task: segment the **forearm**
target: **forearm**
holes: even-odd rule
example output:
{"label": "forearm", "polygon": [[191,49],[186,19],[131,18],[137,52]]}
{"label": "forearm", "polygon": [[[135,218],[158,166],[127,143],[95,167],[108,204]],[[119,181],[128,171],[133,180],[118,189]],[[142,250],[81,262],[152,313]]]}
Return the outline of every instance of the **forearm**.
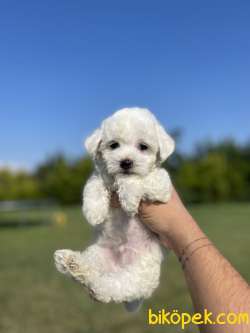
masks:
{"label": "forearm", "polygon": [[[196,312],[202,312],[206,309],[212,312],[214,317],[223,312],[227,313],[232,312],[236,313],[243,312],[250,313],[250,293],[248,285],[239,274],[223,256],[219,252],[211,242],[205,235],[187,211],[183,210],[180,215],[180,219],[175,220],[167,235],[171,242],[171,246],[176,254],[181,260],[185,276],[195,308]],[[249,327],[246,323],[240,326],[238,325],[208,325],[201,327],[201,332],[218,333],[236,333],[249,331]]]}

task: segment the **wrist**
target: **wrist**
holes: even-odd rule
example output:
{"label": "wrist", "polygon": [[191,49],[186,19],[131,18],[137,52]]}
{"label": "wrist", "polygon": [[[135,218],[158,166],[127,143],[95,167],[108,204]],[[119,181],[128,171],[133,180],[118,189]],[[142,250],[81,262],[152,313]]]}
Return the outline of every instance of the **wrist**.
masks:
{"label": "wrist", "polygon": [[173,221],[173,222],[168,231],[165,235],[164,233],[163,239],[166,238],[171,247],[177,256],[180,256],[181,253],[184,248],[190,243],[196,239],[200,238],[205,236],[201,229],[199,227],[196,222],[188,212],[186,212],[185,216],[182,216],[182,218],[178,218],[178,220]]}

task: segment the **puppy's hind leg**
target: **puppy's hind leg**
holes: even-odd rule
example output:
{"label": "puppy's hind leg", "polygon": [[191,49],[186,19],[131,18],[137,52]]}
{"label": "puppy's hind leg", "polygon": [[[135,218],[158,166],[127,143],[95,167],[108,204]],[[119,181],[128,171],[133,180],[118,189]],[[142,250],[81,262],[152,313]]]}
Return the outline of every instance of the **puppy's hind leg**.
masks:
{"label": "puppy's hind leg", "polygon": [[87,269],[88,268],[83,266],[80,260],[81,256],[80,257],[80,252],[76,252],[71,250],[65,249],[61,250],[57,250],[54,254],[55,265],[58,271],[71,277],[84,285],[86,284],[86,279],[88,271]]}
{"label": "puppy's hind leg", "polygon": [[137,299],[133,301],[128,302],[124,302],[124,306],[127,311],[130,312],[135,312],[139,310],[144,300],[143,299],[142,297],[141,299]]}

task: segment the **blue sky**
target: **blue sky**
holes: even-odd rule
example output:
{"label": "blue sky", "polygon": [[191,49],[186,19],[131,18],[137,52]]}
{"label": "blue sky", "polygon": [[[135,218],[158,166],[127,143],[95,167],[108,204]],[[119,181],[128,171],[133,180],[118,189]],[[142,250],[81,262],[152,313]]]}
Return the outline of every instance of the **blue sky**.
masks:
{"label": "blue sky", "polygon": [[150,108],[168,130],[183,128],[183,136],[178,148],[190,151],[196,142],[206,139],[216,140],[226,137],[233,137],[239,142],[246,142],[250,136],[250,2],[246,0],[235,1],[227,0],[196,1],[192,0],[136,1],[109,1],[59,0],[27,1],[1,0],[0,5],[0,162],[33,167],[55,152],[63,151],[73,157],[83,154],[82,141],[105,117],[117,109],[126,106],[141,106]]}

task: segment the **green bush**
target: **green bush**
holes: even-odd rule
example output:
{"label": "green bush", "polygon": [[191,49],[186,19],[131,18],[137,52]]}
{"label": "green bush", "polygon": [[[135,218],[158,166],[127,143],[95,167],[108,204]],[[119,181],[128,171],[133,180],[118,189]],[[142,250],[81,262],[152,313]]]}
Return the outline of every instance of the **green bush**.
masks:
{"label": "green bush", "polygon": [[36,178],[39,183],[39,189],[43,196],[52,198],[57,199],[60,203],[65,204],[70,204],[80,202],[82,190],[84,185],[86,181],[93,169],[92,161],[88,158],[85,158],[74,161],[73,162],[66,159],[64,156],[60,155],[48,160],[48,161],[39,167],[38,168],[35,174]]}
{"label": "green bush", "polygon": [[211,202],[239,200],[250,200],[250,161],[249,146],[239,147],[233,142],[229,140],[220,143],[216,145],[212,144],[207,144],[197,147],[196,152],[191,156],[183,160],[174,174],[174,179],[177,187],[187,201],[196,202]]}
{"label": "green bush", "polygon": [[[209,202],[250,200],[250,144],[240,146],[235,144],[232,140],[227,140],[216,144],[206,143],[197,146],[195,150],[192,154],[186,155],[177,151],[170,158],[163,166],[167,168],[175,185],[186,202]],[[0,200],[32,199],[33,198],[49,198],[54,199],[63,204],[67,204],[80,203],[83,186],[93,170],[93,164],[89,157],[85,157],[74,160],[69,160],[63,155],[58,155],[47,160],[36,169],[34,173],[20,172],[14,172],[7,169],[0,170]]]}
{"label": "green bush", "polygon": [[14,172],[7,169],[2,169],[0,172],[0,200],[16,200],[21,199],[38,198],[41,194],[39,190],[39,184],[37,179],[33,176],[24,171]]}

